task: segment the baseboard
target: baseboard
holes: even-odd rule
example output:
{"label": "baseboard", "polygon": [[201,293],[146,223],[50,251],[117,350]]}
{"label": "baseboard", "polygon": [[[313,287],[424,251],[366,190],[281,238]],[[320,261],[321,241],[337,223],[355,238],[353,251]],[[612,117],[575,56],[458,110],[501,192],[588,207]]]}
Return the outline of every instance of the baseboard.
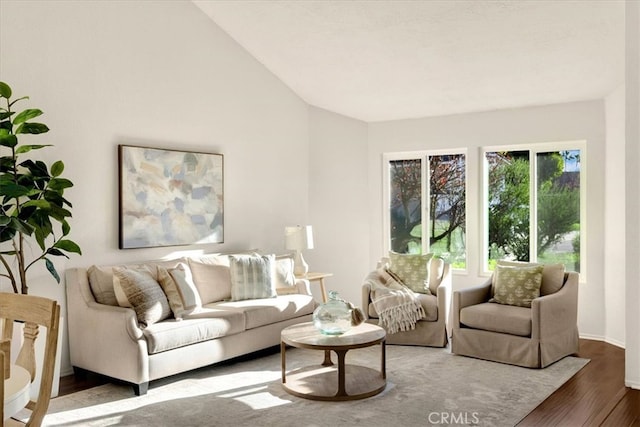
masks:
{"label": "baseboard", "polygon": [[632,381],[625,380],[625,386],[633,389],[640,390],[640,382]]}
{"label": "baseboard", "polygon": [[621,342],[617,340],[605,338],[605,340],[604,341],[609,344],[613,345],[620,348],[625,349],[625,343]]}
{"label": "baseboard", "polygon": [[601,335],[583,334],[582,333],[578,335],[580,339],[584,339],[604,342],[615,346],[620,348],[625,349],[625,343],[619,341],[614,339],[611,339]]}
{"label": "baseboard", "polygon": [[585,339],[597,341],[605,341],[605,337],[601,335],[596,335],[580,333],[579,336],[580,339]]}

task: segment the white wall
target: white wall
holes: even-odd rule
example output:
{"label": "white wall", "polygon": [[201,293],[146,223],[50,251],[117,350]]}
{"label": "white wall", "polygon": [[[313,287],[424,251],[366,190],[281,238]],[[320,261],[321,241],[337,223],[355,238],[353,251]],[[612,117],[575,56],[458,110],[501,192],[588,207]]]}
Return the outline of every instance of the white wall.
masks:
{"label": "white wall", "polygon": [[605,341],[618,346],[624,347],[625,339],[625,245],[620,243],[625,241],[626,236],[625,223],[625,191],[626,186],[625,177],[625,89],[623,85],[618,88],[605,99],[606,123],[605,192],[604,206],[605,212],[604,263],[604,277]]}
{"label": "white wall", "polygon": [[332,272],[334,276],[326,280],[327,290],[337,290],[342,298],[356,305],[361,306],[361,287],[365,276],[371,268],[369,261],[370,210],[368,205],[367,146],[367,127],[366,123],[310,106],[309,112],[310,146],[309,168],[310,180],[309,206],[311,222],[314,228],[315,249],[304,253],[312,271]]}
{"label": "white wall", "polygon": [[[283,231],[286,224],[305,223],[308,219],[308,112],[306,104],[233,41],[189,1],[110,2],[4,1],[0,2],[0,78],[12,85],[15,95],[30,95],[28,106],[41,108],[45,113],[42,120],[52,129],[50,133],[33,139],[56,146],[41,154],[43,159],[63,159],[66,165],[66,176],[76,184],[65,196],[74,204],[71,237],[82,246],[83,255],[57,261],[59,271],[75,266],[160,258],[185,247],[138,250],[118,250],[118,229],[117,144],[123,143],[224,153],[225,244],[196,247],[209,251],[255,248],[277,252],[284,252]],[[59,298],[66,313],[64,285],[58,285],[42,269],[32,277],[34,293]],[[70,372],[66,335],[63,347],[62,372]]]}
{"label": "white wall", "polygon": [[640,389],[640,311],[637,306],[640,299],[640,247],[638,243],[640,239],[640,185],[640,123],[640,4],[636,1],[626,1],[626,8],[626,112],[626,127],[625,131],[626,141],[626,182],[630,184],[626,188],[626,321],[625,384],[636,389]]}
{"label": "white wall", "polygon": [[[599,101],[557,105],[390,122],[372,123],[369,127],[369,162],[371,242],[370,266],[383,254],[382,218],[381,161],[383,152],[410,151],[432,149],[468,148],[467,175],[469,180],[467,230],[480,230],[480,148],[486,146],[544,142],[587,140],[587,176],[589,192],[587,199],[587,237],[588,243],[586,276],[582,274],[579,295],[579,328],[582,335],[602,339],[605,333],[603,296],[604,292],[603,250],[604,244],[604,198],[605,118],[604,103]],[[468,275],[454,275],[454,289],[476,285],[485,279],[480,276],[480,235],[470,231],[467,235],[468,259]]]}

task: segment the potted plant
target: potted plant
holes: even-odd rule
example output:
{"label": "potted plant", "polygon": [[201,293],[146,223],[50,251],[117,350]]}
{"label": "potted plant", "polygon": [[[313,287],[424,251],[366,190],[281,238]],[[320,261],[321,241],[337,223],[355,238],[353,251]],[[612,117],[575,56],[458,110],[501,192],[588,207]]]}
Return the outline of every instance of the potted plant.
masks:
{"label": "potted plant", "polygon": [[68,253],[82,254],[80,247],[67,237],[70,231],[70,226],[66,219],[71,217],[71,203],[64,198],[64,189],[74,186],[71,181],[62,177],[64,163],[60,161],[53,162],[49,168],[45,162],[24,155],[52,145],[20,144],[18,137],[29,134],[36,135],[48,132],[49,128],[45,124],[31,121],[44,113],[38,109],[25,109],[19,112],[14,110],[16,103],[29,98],[23,97],[12,100],[12,91],[9,85],[0,81],[0,265],[0,276],[8,278],[15,293],[27,294],[29,290],[27,271],[36,263],[44,261],[49,272],[59,284],[60,278],[50,257],[59,256],[68,257]]}

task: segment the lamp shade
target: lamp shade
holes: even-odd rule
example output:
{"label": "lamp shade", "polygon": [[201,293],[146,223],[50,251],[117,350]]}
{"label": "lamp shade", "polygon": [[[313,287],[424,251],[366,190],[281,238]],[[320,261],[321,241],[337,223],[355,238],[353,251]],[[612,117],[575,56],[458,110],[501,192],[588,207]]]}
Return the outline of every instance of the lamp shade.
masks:
{"label": "lamp shade", "polygon": [[312,226],[308,225],[306,226],[289,226],[285,227],[285,248],[288,250],[294,250],[298,251],[306,249],[313,249],[313,237]]}

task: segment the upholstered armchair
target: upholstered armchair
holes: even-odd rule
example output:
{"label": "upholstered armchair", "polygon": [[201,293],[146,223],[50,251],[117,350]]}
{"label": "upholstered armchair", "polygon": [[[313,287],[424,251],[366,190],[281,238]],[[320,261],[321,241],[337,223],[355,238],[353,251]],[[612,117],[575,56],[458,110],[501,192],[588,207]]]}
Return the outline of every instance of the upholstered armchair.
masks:
{"label": "upholstered armchair", "polygon": [[[564,265],[545,265],[542,270],[542,282],[539,291],[540,296],[530,299],[530,307],[519,306],[511,299],[517,297],[509,295],[500,303],[490,302],[496,300],[497,269],[489,280],[482,285],[453,292],[451,353],[532,368],[543,368],[568,355],[576,353],[579,348],[577,321],[578,287],[579,275],[575,272],[564,272]],[[518,263],[509,263],[510,266],[518,266]]]}
{"label": "upholstered armchair", "polygon": [[[418,293],[416,295],[426,315],[416,323],[414,329],[405,330],[387,334],[386,343],[391,344],[442,347],[447,346],[448,336],[446,327],[450,304],[452,283],[450,264],[446,263],[441,258],[432,258],[428,283],[430,294]],[[379,324],[379,316],[375,309],[373,302],[374,295],[372,282],[377,283],[385,283],[385,268],[389,262],[388,258],[382,258],[378,264],[378,268],[370,273],[365,279],[362,288],[362,308],[368,323]]]}

